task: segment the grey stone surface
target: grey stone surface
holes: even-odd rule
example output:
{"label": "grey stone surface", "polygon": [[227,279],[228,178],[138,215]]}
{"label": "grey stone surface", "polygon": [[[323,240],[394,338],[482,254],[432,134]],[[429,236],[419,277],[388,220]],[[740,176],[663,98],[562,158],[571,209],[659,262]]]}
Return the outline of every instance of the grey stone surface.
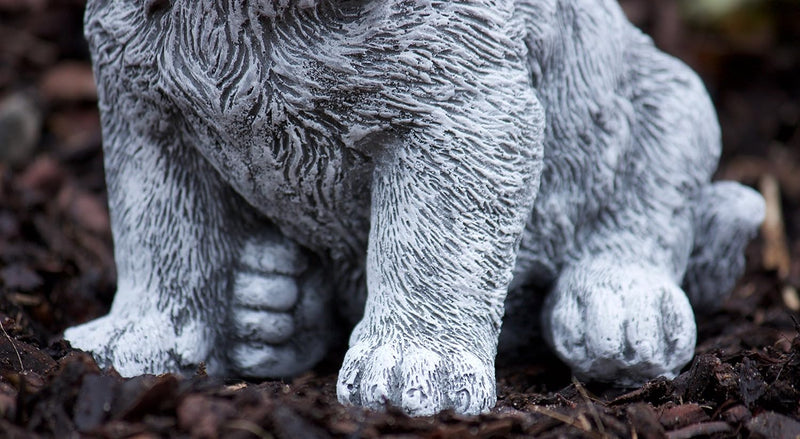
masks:
{"label": "grey stone surface", "polygon": [[[713,107],[699,79],[685,65],[655,49],[649,38],[630,25],[615,2],[590,0],[474,1],[195,0],[191,1],[89,0],[85,20],[99,89],[110,205],[119,283],[110,315],[67,331],[64,337],[125,375],[191,370],[204,361],[211,373],[280,377],[301,372],[319,360],[336,334],[335,312],[356,323],[337,386],[340,401],[379,409],[387,402],[417,416],[451,408],[461,413],[485,412],[496,403],[494,365],[506,297],[513,308],[526,303],[525,296],[547,295],[542,311],[543,336],[579,377],[630,385],[659,375],[672,376],[691,358],[695,342],[694,306],[715,307],[742,271],[742,249],[763,217],[763,202],[757,193],[734,183],[709,183],[720,153],[719,131]],[[508,312],[533,324],[540,309]]]}

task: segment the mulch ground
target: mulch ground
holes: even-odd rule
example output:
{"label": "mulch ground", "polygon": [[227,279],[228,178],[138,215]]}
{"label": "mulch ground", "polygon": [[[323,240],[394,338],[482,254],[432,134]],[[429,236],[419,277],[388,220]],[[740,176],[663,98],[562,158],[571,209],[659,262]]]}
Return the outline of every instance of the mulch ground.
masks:
{"label": "mulch ground", "polygon": [[122,378],[112,370],[100,370],[89,355],[72,349],[59,335],[67,327],[105,314],[114,295],[115,275],[105,196],[96,96],[81,31],[82,0],[0,0],[0,325],[0,437],[134,437],[263,438],[398,437],[456,438],[469,437],[576,437],[673,438],[713,437],[800,438],[800,197],[800,25],[800,4],[787,0],[752,2],[745,9],[712,19],[685,19],[673,0],[623,0],[628,16],[653,35],[658,44],[690,63],[703,76],[716,102],[724,132],[725,152],[717,177],[737,180],[761,190],[768,202],[768,219],[760,235],[748,249],[748,271],[720,311],[699,318],[696,357],[675,380],[656,379],[637,389],[620,390],[572,380],[564,365],[545,351],[528,359],[502,359],[498,371],[498,405],[491,413],[471,418],[448,413],[433,417],[412,419],[390,408],[382,414],[339,405],[335,396],[335,373],[342,354],[338,352],[312,372],[288,381],[243,382],[206,376],[202,370],[190,378],[171,375]]}

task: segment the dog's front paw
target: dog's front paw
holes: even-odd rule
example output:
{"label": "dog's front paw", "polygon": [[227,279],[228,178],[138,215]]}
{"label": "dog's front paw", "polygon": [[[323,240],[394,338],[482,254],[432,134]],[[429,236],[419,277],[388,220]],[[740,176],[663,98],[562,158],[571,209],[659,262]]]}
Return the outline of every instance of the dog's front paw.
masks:
{"label": "dog's front paw", "polygon": [[398,407],[410,415],[417,416],[431,415],[452,408],[456,413],[472,415],[487,411],[493,407],[496,401],[496,386],[492,359],[483,359],[464,348],[447,346],[443,343],[431,348],[421,347],[418,343],[400,340],[380,340],[366,337],[353,344],[347,353],[339,375],[337,390],[339,401],[344,404],[364,406],[373,409],[381,409],[388,405]]}
{"label": "dog's front paw", "polygon": [[696,330],[693,313],[687,297],[674,281],[659,272],[631,266],[622,267],[616,262],[605,263],[599,260],[584,266],[572,267],[564,272],[546,302],[543,311],[544,335],[561,358],[570,365],[575,375],[583,379],[611,382],[620,386],[638,385],[658,376],[674,377],[692,357],[696,338]]}
{"label": "dog's front paw", "polygon": [[171,372],[186,373],[193,373],[202,362],[206,362],[210,371],[219,367],[210,355],[212,337],[207,329],[194,324],[185,325],[179,335],[175,333],[174,326],[167,317],[152,312],[148,313],[126,315],[118,313],[113,313],[85,324],[70,328],[64,332],[64,337],[75,348],[90,352],[101,367],[113,367],[123,376],[128,377],[147,373],[158,374]]}

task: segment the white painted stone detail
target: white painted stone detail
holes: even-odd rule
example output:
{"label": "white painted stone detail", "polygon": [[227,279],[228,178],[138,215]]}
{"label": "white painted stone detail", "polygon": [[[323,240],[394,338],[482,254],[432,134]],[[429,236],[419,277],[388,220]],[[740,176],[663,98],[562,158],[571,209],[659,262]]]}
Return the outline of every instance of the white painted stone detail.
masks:
{"label": "white painted stone detail", "polygon": [[[543,336],[579,377],[632,386],[659,375],[672,376],[692,357],[695,340],[694,312],[718,305],[743,270],[742,250],[763,218],[763,199],[737,183],[709,183],[720,153],[720,134],[713,107],[699,79],[683,63],[655,49],[650,39],[629,24],[616,2],[608,0],[381,0],[88,0],[85,24],[99,89],[111,217],[119,282],[110,315],[66,331],[65,338],[124,375],[193,370],[203,361],[212,373],[258,377],[294,375],[318,362],[337,333],[335,313],[355,323],[337,387],[341,402],[379,409],[387,402],[418,416],[449,409],[470,414],[488,411],[496,402],[494,366],[505,303],[515,308],[547,294],[542,312]],[[534,324],[539,309],[509,311],[508,332]],[[503,337],[518,344],[529,336],[523,331]]]}

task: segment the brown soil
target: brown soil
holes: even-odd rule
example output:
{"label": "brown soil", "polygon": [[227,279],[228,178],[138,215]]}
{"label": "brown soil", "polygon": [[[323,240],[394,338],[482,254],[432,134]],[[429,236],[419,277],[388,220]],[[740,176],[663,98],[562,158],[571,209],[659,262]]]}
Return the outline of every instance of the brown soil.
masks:
{"label": "brown soil", "polygon": [[208,377],[201,371],[189,379],[171,375],[121,378],[112,370],[100,370],[88,354],[73,350],[58,335],[67,327],[105,314],[116,286],[105,196],[98,116],[87,51],[81,35],[82,0],[0,0],[0,324],[0,437],[223,437],[288,438],[363,437],[575,437],[674,438],[713,437],[800,438],[800,200],[800,26],[800,4],[787,0],[760,1],[718,19],[686,19],[673,0],[626,0],[621,3],[634,21],[653,35],[659,45],[690,63],[704,77],[717,105],[724,131],[725,151],[718,175],[759,188],[768,200],[769,218],[759,238],[748,248],[748,272],[719,312],[699,317],[699,340],[695,359],[676,380],[657,379],[638,389],[621,390],[573,381],[564,365],[545,350],[527,359],[504,359],[498,369],[498,405],[491,413],[471,418],[448,413],[428,418],[410,418],[390,407],[384,414],[338,405],[334,385],[340,351],[314,371],[289,381],[243,382]]}

